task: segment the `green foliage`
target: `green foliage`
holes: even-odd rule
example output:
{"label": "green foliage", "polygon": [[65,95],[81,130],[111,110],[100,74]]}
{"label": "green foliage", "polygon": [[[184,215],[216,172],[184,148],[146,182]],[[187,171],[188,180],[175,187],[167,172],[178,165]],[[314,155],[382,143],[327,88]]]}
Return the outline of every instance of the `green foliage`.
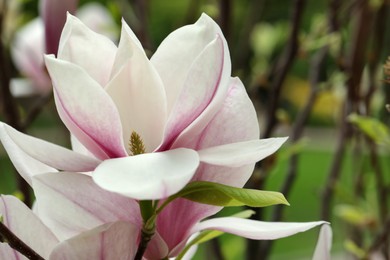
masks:
{"label": "green foliage", "polygon": [[387,146],[390,146],[390,132],[388,127],[377,119],[375,118],[362,116],[354,114],[353,114],[349,116],[349,121],[356,125],[361,131],[378,144],[383,144]]}
{"label": "green foliage", "polygon": [[183,190],[173,196],[175,198],[181,197],[193,201],[205,204],[228,207],[233,206],[239,206],[264,207],[277,204],[283,204],[290,205],[282,194],[278,192],[238,188],[211,182],[192,182],[186,186]]}
{"label": "green foliage", "polygon": [[346,240],[344,244],[345,249],[354,255],[359,259],[364,259],[366,256],[366,252],[358,246],[352,241],[350,240]]}
{"label": "green foliage", "polygon": [[375,216],[359,207],[345,204],[340,204],[342,205],[337,205],[335,209],[335,214],[345,221],[351,224],[356,226],[363,227],[370,225],[370,224],[375,222]]}

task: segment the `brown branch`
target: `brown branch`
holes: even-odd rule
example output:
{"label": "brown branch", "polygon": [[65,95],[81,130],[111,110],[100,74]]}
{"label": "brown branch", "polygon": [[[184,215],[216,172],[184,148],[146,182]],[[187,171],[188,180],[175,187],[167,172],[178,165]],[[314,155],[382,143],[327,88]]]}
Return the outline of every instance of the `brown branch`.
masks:
{"label": "brown branch", "polygon": [[360,1],[355,10],[357,13],[354,25],[354,30],[351,41],[352,44],[347,66],[348,79],[346,83],[347,89],[347,95],[343,110],[342,117],[341,128],[339,134],[337,146],[330,169],[324,190],[323,191],[322,198],[321,219],[329,221],[331,217],[331,203],[333,198],[334,188],[339,179],[341,172],[341,168],[347,140],[351,138],[353,134],[351,127],[347,119],[348,115],[354,112],[359,112],[360,90],[360,84],[365,58],[365,52],[368,39],[369,39],[371,14],[367,1]]}
{"label": "brown branch", "polygon": [[256,23],[260,21],[262,14],[264,5],[266,0],[258,0],[254,1],[249,1],[247,6],[246,13],[246,17],[242,25],[240,25],[240,31],[237,37],[237,42],[235,42],[232,52],[232,61],[233,71],[241,70],[241,77],[244,83],[248,82],[247,78],[251,71],[250,63],[250,59],[252,58],[251,52],[251,48],[250,44],[251,34]]}
{"label": "brown branch", "polygon": [[225,258],[221,249],[221,247],[218,238],[211,240],[211,249],[214,256],[214,258],[212,259],[219,260],[224,260]]}
{"label": "brown branch", "polygon": [[[291,4],[293,5],[291,18],[289,38],[285,48],[278,60],[276,64],[270,72],[270,82],[272,82],[270,90],[270,101],[267,108],[266,119],[266,126],[265,133],[263,137],[264,138],[270,137],[273,130],[277,122],[276,117],[276,111],[278,107],[282,86],[287,74],[290,69],[297,54],[299,47],[298,34],[306,3],[306,0],[296,0]],[[258,259],[260,256],[266,260],[267,256],[261,249],[261,242],[254,240],[248,240],[246,259]],[[251,185],[255,188],[261,188],[264,184],[265,179],[260,178],[257,182],[253,181]],[[262,209],[255,209],[255,215],[251,217],[254,219],[261,219]]]}
{"label": "brown branch", "polygon": [[39,98],[38,99],[32,106],[29,110],[28,113],[21,124],[21,128],[23,129],[27,129],[36,118],[41,112],[44,107],[52,100],[53,96],[51,93]]}
{"label": "brown branch", "polygon": [[44,260],[44,258],[42,257],[32,249],[20,239],[13,233],[9,230],[7,226],[5,226],[0,220],[0,242],[8,243],[9,246],[17,251],[22,254],[29,259],[34,260]]}
{"label": "brown branch", "polygon": [[[309,117],[316,100],[319,89],[320,77],[326,56],[327,57],[329,49],[328,46],[323,46],[314,56],[311,62],[310,71],[310,84],[311,88],[309,96],[304,107],[300,113],[295,121],[294,125],[292,129],[292,133],[290,138],[292,145],[296,144],[301,138],[304,132],[304,127]],[[299,153],[295,153],[290,157],[288,167],[287,174],[280,191],[286,197],[288,197],[291,191],[296,180],[299,160]],[[280,205],[276,205],[272,213],[271,221],[276,222],[282,220],[283,212],[285,208]],[[263,255],[267,255],[270,253],[272,246],[274,242],[270,240],[262,242],[262,250]]]}
{"label": "brown branch", "polygon": [[148,13],[149,1],[147,0],[133,0],[129,1],[132,2],[136,14],[138,19],[138,23],[136,29],[136,34],[142,45],[145,49],[152,50],[152,46],[149,33],[148,22]]}
{"label": "brown branch", "polygon": [[385,259],[389,259],[389,252],[387,249],[389,245],[390,241],[390,217],[388,217],[384,223],[383,227],[377,235],[373,240],[373,242],[370,247],[368,251],[369,253],[373,253],[381,249],[382,246],[383,250],[383,252]]}
{"label": "brown branch", "polygon": [[[366,114],[369,115],[371,114],[370,108],[372,99],[374,94],[378,88],[376,78],[375,80],[376,69],[382,65],[380,58],[380,54],[383,48],[384,40],[384,33],[387,29],[386,22],[388,14],[388,9],[387,4],[383,2],[376,14],[375,18],[374,29],[373,41],[368,61],[369,75],[369,87],[364,97],[364,102],[366,110]],[[381,221],[384,222],[386,218],[388,210],[388,199],[387,195],[385,179],[381,167],[378,154],[376,145],[372,141],[367,139],[368,144],[370,151],[370,156],[371,164],[373,168],[376,180],[377,189],[378,193],[378,200],[380,212]]]}
{"label": "brown branch", "polygon": [[219,3],[219,8],[220,12],[219,19],[219,24],[224,35],[228,42],[230,42],[231,31],[232,11],[232,0],[220,0]]}
{"label": "brown branch", "polygon": [[279,58],[275,66],[272,70],[270,74],[270,82],[272,82],[270,88],[270,100],[267,109],[266,127],[264,133],[263,138],[267,138],[270,137],[276,124],[277,124],[276,113],[279,103],[281,91],[283,84],[288,72],[290,69],[297,54],[299,47],[298,34],[303,14],[305,8],[306,0],[295,0],[293,3],[293,9],[291,23],[291,27],[288,41],[284,50],[282,54]]}

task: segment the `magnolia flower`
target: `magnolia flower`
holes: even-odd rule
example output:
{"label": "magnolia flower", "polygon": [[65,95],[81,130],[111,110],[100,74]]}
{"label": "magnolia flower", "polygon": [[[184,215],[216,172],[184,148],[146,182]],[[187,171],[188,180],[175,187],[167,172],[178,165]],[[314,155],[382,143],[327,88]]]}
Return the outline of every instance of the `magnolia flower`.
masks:
{"label": "magnolia flower", "polygon": [[[95,259],[109,260],[114,259],[133,259],[139,242],[138,238],[140,230],[140,226],[136,224],[138,220],[129,218],[127,211],[132,209],[124,207],[126,198],[114,194],[98,192],[96,185],[91,185],[90,179],[83,175],[70,173],[71,177],[61,174],[48,174],[34,177],[36,183],[37,199],[44,204],[46,213],[55,214],[57,228],[51,230],[44,220],[39,218],[17,199],[11,196],[0,196],[0,214],[3,218],[2,222],[20,239],[38,254],[46,259],[76,259],[80,260]],[[235,226],[230,227],[230,231],[236,231],[245,229],[249,230],[248,237],[256,239],[262,238],[273,239],[295,233],[312,227],[316,223],[300,223],[288,224],[268,223],[252,221],[242,222],[235,220]],[[330,260],[331,231],[328,225],[323,225],[313,257],[316,260]],[[160,259],[165,258],[168,249],[160,243],[157,233],[144,259]],[[20,254],[5,243],[0,243],[0,259],[20,259]],[[229,232],[222,222],[230,219],[228,218],[213,219],[214,225],[206,221],[199,225],[197,229],[207,228],[206,225]],[[192,247],[191,252],[186,253],[183,259],[190,259],[197,247]],[[58,228],[63,229],[68,229],[69,233],[65,236],[60,236],[65,233],[58,232]],[[62,186],[60,181],[67,181],[64,189],[54,190]],[[52,182],[56,187],[45,186],[45,182]],[[85,190],[77,189],[78,180]],[[47,193],[42,197],[46,189]],[[95,212],[99,212],[98,217]]]}
{"label": "magnolia flower", "polygon": [[[231,77],[231,67],[228,46],[220,29],[212,19],[205,14],[194,24],[180,28],[167,37],[149,61],[140,43],[126,23],[122,22],[122,33],[118,48],[107,38],[93,32],[74,16],[69,15],[60,39],[58,57],[46,56],[46,65],[54,86],[54,95],[58,113],[72,135],[73,151],[23,134],[4,124],[0,125],[0,138],[17,170],[32,186],[36,195],[36,213],[57,237],[64,240],[108,222],[127,221],[138,227],[143,225],[137,200],[160,200],[160,206],[167,197],[176,193],[191,181],[207,181],[238,187],[242,187],[249,178],[256,162],[273,153],[285,142],[286,138],[259,139],[259,130],[255,110],[240,79]],[[253,239],[276,239],[307,230],[325,222],[291,223],[268,223],[231,217],[203,220],[219,211],[221,207],[202,204],[183,199],[176,199],[160,212],[156,221],[156,231],[145,255],[149,260],[176,256],[183,248],[191,235],[204,230],[215,229]]]}
{"label": "magnolia flower", "polygon": [[[25,78],[15,78],[11,80],[11,91],[14,96],[26,96],[34,94],[47,94],[52,90],[51,81],[44,64],[44,53],[57,53],[59,40],[66,18],[66,11],[75,12],[78,2],[77,0],[62,1],[50,0],[41,0],[41,5],[40,12],[42,16],[34,19],[21,28],[15,35],[11,50],[12,58],[17,68]],[[116,26],[106,8],[96,3],[90,3],[83,6],[77,10],[77,16],[92,29],[100,33],[103,33],[112,39],[116,38],[113,29]]]}
{"label": "magnolia flower", "polygon": [[[41,220],[30,211],[24,204],[14,197],[10,196],[0,196],[0,213],[3,217],[3,222],[7,228],[11,230],[18,238],[44,259],[51,260],[72,260],[76,259],[80,260],[97,259],[116,259],[133,260],[136,252],[139,229],[130,223],[122,221],[104,224],[79,234],[74,237],[61,241],[52,233],[48,227],[43,224]],[[23,255],[13,249],[6,243],[0,243],[0,259],[15,260],[26,259]]]}

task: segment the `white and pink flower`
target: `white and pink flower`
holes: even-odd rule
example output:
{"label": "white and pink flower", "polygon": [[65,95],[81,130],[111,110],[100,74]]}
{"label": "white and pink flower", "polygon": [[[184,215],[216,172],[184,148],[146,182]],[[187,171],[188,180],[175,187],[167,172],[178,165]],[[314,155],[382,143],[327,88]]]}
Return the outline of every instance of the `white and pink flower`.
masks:
{"label": "white and pink flower", "polygon": [[[57,58],[51,55],[45,57],[46,65],[54,87],[53,91],[58,112],[62,120],[71,133],[73,151],[20,133],[6,124],[0,125],[0,138],[17,170],[33,187],[37,200],[35,209],[38,216],[57,238],[62,241],[107,223],[125,221],[140,229],[143,225],[138,200],[163,200],[179,191],[191,181],[208,181],[242,188],[251,175],[256,162],[273,153],[285,142],[286,138],[259,139],[258,123],[255,110],[240,79],[231,77],[230,56],[226,41],[218,25],[204,13],[195,24],[182,27],[168,36],[149,61],[140,43],[127,24],[123,20],[121,38],[118,47],[109,39],[90,30],[76,17],[69,15],[60,39]],[[305,223],[268,223],[231,217],[201,221],[219,211],[221,207],[206,205],[183,199],[176,199],[163,209],[156,219],[156,232],[145,255],[149,260],[175,256],[181,251],[192,234],[207,229],[215,229],[253,239],[275,239],[291,235],[325,223],[320,221]],[[141,154],[134,152],[134,143],[142,148]]]}

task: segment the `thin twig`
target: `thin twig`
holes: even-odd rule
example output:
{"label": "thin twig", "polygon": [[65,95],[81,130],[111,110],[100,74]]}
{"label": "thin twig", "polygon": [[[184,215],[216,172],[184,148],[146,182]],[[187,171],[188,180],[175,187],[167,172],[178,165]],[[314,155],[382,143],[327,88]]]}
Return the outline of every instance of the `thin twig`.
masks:
{"label": "thin twig", "polygon": [[134,9],[138,19],[138,25],[136,30],[136,34],[142,45],[145,49],[152,50],[152,46],[149,33],[148,24],[148,11],[149,1],[147,0],[131,0],[132,4],[134,5]]}
{"label": "thin twig", "polygon": [[225,258],[221,249],[221,247],[218,238],[214,238],[216,239],[211,240],[211,247],[214,257],[213,259],[218,260],[224,260]]}
{"label": "thin twig", "polygon": [[38,99],[29,110],[28,113],[21,124],[21,128],[23,129],[27,129],[40,113],[45,106],[47,104],[52,100],[53,96],[51,93],[39,98]]}
{"label": "thin twig", "polygon": [[347,140],[351,138],[353,134],[351,127],[347,119],[348,115],[354,112],[359,112],[360,90],[360,83],[364,64],[365,52],[370,31],[370,20],[371,14],[369,10],[368,3],[365,1],[361,1],[357,6],[356,4],[357,18],[354,25],[354,33],[351,40],[352,46],[348,61],[347,68],[348,78],[346,83],[347,87],[347,95],[343,110],[342,118],[337,147],[334,155],[333,160],[322,196],[321,219],[329,221],[331,217],[331,204],[335,186],[338,181],[340,176],[343,157]]}
{"label": "thin twig", "polygon": [[[301,138],[303,134],[304,130],[304,126],[307,121],[309,117],[317,97],[319,90],[320,76],[325,58],[328,53],[328,45],[320,49],[313,58],[311,65],[310,75],[311,89],[309,96],[304,107],[301,112],[298,116],[294,124],[292,131],[291,138],[290,138],[292,145],[296,144]],[[299,160],[299,153],[295,153],[290,157],[288,167],[287,174],[280,191],[286,197],[288,197],[291,191],[296,180]],[[280,205],[276,205],[272,213],[271,221],[276,222],[282,220],[283,213],[284,207]],[[263,255],[269,255],[271,249],[274,241],[269,240],[262,243],[262,251]]]}
{"label": "thin twig", "polygon": [[228,42],[230,42],[231,31],[232,11],[232,1],[230,0],[220,0],[219,3],[219,8],[220,12],[219,19],[219,24],[224,35]]}
{"label": "thin twig", "polygon": [[[384,34],[382,33],[386,31],[387,5],[384,1],[381,6],[377,12],[375,19],[375,23],[372,47],[370,51],[370,59],[368,60],[369,76],[369,87],[365,95],[364,101],[367,115],[371,115],[370,111],[371,103],[374,94],[378,88],[377,83],[375,76],[378,65],[382,65],[380,61],[380,54],[382,50],[384,41]],[[380,212],[381,221],[384,222],[387,215],[388,209],[388,199],[386,195],[386,185],[384,176],[381,167],[379,160],[379,156],[377,152],[377,147],[372,141],[367,139],[368,144],[370,151],[370,156],[371,164],[373,168],[375,176],[378,193],[378,200]]]}
{"label": "thin twig", "polygon": [[281,91],[284,82],[288,72],[290,69],[297,54],[299,47],[298,34],[303,14],[305,8],[306,0],[295,0],[293,3],[293,9],[291,23],[291,28],[288,41],[284,50],[270,74],[270,82],[272,82],[270,88],[270,100],[267,108],[266,119],[266,127],[264,133],[263,138],[267,138],[270,137],[276,124],[277,124],[276,113],[279,103]]}
{"label": "thin twig", "polygon": [[382,247],[384,247],[383,253],[384,252],[386,258],[384,259],[389,259],[389,253],[386,249],[388,246],[390,238],[390,217],[388,217],[384,223],[384,226],[373,240],[373,242],[368,251],[371,253],[378,251]]}
{"label": "thin twig", "polygon": [[240,25],[240,30],[237,36],[237,41],[234,45],[232,51],[232,61],[233,71],[241,70],[240,77],[244,83],[248,83],[248,76],[251,72],[250,60],[252,56],[250,44],[251,34],[255,25],[260,21],[264,9],[264,5],[266,0],[257,0],[255,1],[249,1],[247,6],[246,13],[246,17],[242,25]]}
{"label": "thin twig", "polygon": [[0,242],[3,242],[8,243],[9,246],[17,251],[22,254],[29,259],[34,260],[44,260],[44,258],[42,257],[27,245],[20,239],[0,221]]}
{"label": "thin twig", "polygon": [[[306,0],[295,0],[292,5],[293,5],[289,38],[286,47],[273,68],[270,74],[270,81],[272,82],[270,90],[270,101],[268,105],[266,123],[265,133],[263,137],[264,138],[270,137],[273,130],[277,122],[276,117],[276,111],[278,107],[282,86],[287,74],[291,67],[298,51],[299,47],[298,34],[305,7]],[[261,250],[261,242],[254,240],[248,240],[248,248],[246,258],[249,259],[256,259],[260,256],[266,259],[267,256]],[[262,214],[262,208],[255,210],[255,215],[251,218],[260,219]],[[258,183],[250,184],[256,188],[260,188],[264,185],[264,180],[260,178]]]}

